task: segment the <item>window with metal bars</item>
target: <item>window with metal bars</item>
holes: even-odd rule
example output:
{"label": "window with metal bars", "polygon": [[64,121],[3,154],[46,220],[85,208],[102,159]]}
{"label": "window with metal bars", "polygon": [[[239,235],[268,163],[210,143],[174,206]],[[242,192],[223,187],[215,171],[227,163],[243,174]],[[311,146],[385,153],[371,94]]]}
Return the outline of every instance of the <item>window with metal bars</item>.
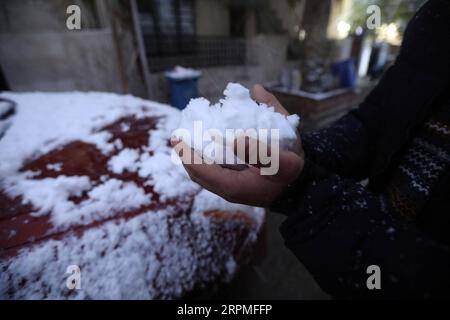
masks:
{"label": "window with metal bars", "polygon": [[146,1],[138,1],[139,17],[148,58],[150,71],[157,72],[171,68],[176,65],[182,65],[186,67],[206,67],[241,64],[245,63],[245,43],[243,39],[224,36],[197,36],[195,30],[195,8],[193,0],[156,0]]}

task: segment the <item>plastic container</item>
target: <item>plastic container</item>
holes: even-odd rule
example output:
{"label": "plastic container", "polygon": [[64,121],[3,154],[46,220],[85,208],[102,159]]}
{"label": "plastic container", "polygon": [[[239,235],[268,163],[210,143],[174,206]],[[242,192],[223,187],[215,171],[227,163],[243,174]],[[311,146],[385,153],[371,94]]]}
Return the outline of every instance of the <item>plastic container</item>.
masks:
{"label": "plastic container", "polygon": [[168,81],[170,93],[170,101],[171,105],[181,110],[184,109],[191,99],[199,96],[198,91],[198,80],[201,76],[201,72],[196,70],[190,69],[186,69],[182,67],[177,67],[170,71],[166,72],[165,74]]}
{"label": "plastic container", "polygon": [[354,88],[356,85],[356,73],[354,61],[352,58],[345,60],[333,64],[332,68],[332,72],[339,77],[341,87],[346,88]]}

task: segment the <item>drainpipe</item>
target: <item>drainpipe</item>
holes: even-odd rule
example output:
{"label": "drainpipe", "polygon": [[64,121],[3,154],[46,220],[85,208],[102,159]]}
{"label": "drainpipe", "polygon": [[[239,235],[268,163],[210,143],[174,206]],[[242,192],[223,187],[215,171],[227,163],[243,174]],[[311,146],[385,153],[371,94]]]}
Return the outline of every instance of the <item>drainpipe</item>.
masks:
{"label": "drainpipe", "polygon": [[134,31],[138,48],[139,58],[141,63],[142,71],[143,76],[147,92],[148,98],[152,97],[151,83],[147,57],[143,38],[141,29],[139,21],[138,7],[137,6],[136,0],[130,0],[131,9]]}

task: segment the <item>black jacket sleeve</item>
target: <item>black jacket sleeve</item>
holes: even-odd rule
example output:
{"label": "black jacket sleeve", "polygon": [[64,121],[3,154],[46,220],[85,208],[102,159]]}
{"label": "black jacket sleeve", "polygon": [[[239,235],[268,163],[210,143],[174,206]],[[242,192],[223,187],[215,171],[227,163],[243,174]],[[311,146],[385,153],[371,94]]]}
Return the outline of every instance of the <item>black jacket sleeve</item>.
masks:
{"label": "black jacket sleeve", "polygon": [[[424,79],[439,79],[438,75],[449,69],[448,48],[442,48],[444,38],[435,33],[439,30],[449,31],[449,1],[432,0],[422,7],[409,27],[409,35],[405,36],[404,45],[399,59],[361,106],[328,129],[302,137],[306,156],[305,167],[301,175],[274,203],[271,208],[288,216],[281,229],[286,245],[310,271],[322,288],[333,296],[342,298],[379,297],[387,298],[412,297],[450,297],[450,252],[447,246],[437,242],[410,224],[391,214],[385,204],[383,192],[373,193],[357,181],[367,177],[377,150],[373,147],[381,142],[377,140],[384,129],[383,117],[390,110],[394,110],[390,115],[393,121],[403,120],[404,109],[392,104],[402,100],[403,96],[394,98],[399,92],[408,94],[408,88],[398,89],[399,79],[407,78],[413,68],[417,74],[427,75],[427,78],[415,79],[411,77],[411,81],[424,87],[429,81]],[[368,278],[367,269],[370,265],[378,265],[381,271],[381,290],[368,290],[366,283]],[[409,108],[413,118],[416,109]],[[423,99],[416,100],[428,100],[423,92]],[[380,107],[384,108],[385,112],[380,112]],[[397,132],[400,137],[404,132]],[[411,90],[410,94],[418,93]]]}
{"label": "black jacket sleeve", "polygon": [[369,158],[371,153],[369,149],[371,144],[367,126],[359,117],[360,113],[365,112],[364,108],[362,105],[361,108],[357,109],[338,121],[331,127],[323,130],[302,135],[302,142],[305,153],[311,161],[320,166],[328,171],[333,172],[342,176],[357,179],[362,179],[368,176],[370,162]]}
{"label": "black jacket sleeve", "polygon": [[[353,298],[376,297],[390,298],[409,297],[421,298],[434,297],[448,297],[450,292],[450,253],[449,248],[434,241],[411,225],[407,224],[391,215],[384,206],[383,195],[374,195],[358,182],[328,172],[307,160],[304,171],[299,179],[273,204],[272,209],[286,213],[288,217],[280,228],[286,245],[306,267],[325,291],[338,298]],[[367,269],[370,265],[377,265],[381,271],[381,290],[369,290],[366,284],[368,278]]]}

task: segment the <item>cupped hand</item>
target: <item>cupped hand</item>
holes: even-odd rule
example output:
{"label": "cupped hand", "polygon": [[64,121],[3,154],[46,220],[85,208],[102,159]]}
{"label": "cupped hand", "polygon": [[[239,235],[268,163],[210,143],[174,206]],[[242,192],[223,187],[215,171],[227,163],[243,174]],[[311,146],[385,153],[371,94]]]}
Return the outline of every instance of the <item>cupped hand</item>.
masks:
{"label": "cupped hand", "polygon": [[[261,175],[259,164],[249,165],[246,169],[240,170],[225,168],[218,164],[207,164],[202,161],[201,156],[182,142],[176,140],[170,141],[178,155],[180,155],[184,166],[191,179],[206,189],[220,196],[226,200],[231,202],[264,207],[269,206],[286,187],[300,175],[304,165],[304,153],[301,144],[300,136],[297,133],[297,141],[291,151],[279,151],[279,169],[277,173],[273,175]],[[252,90],[252,96],[257,101],[274,107],[275,111],[289,116],[289,114],[275,97],[275,96],[268,92],[260,85],[255,85]],[[257,150],[246,150],[247,156]],[[195,161],[186,161],[182,159],[190,159]],[[242,137],[248,141],[248,138]]]}

